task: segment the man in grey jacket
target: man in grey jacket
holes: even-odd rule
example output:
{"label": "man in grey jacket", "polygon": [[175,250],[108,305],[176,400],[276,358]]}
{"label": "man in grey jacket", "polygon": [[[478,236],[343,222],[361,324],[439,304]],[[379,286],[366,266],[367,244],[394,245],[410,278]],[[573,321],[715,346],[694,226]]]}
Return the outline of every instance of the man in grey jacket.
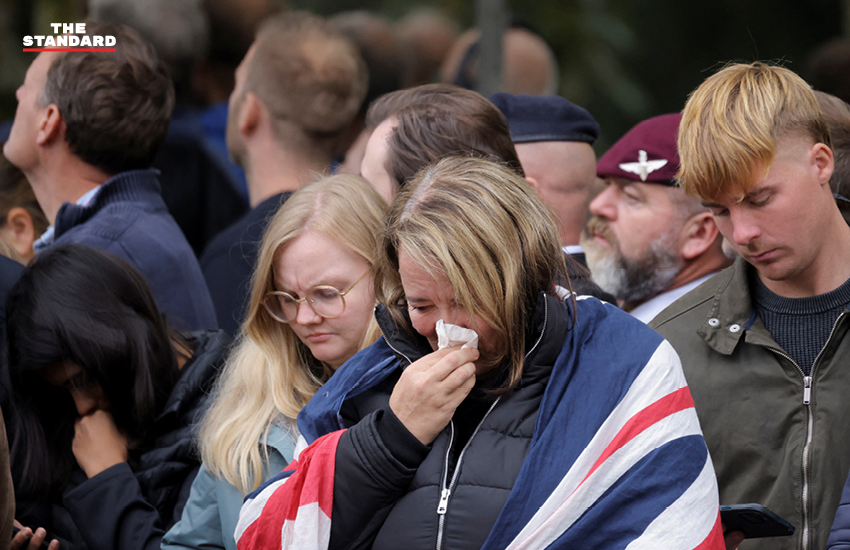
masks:
{"label": "man in grey jacket", "polygon": [[[743,541],[741,550],[823,549],[850,464],[850,439],[845,423],[850,414],[850,375],[846,359],[850,353],[850,320],[846,310],[850,297],[850,230],[837,208],[829,186],[834,164],[828,129],[809,85],[789,70],[757,63],[727,67],[706,80],[688,99],[679,132],[680,182],[686,193],[699,197],[710,209],[720,231],[741,256],[734,264],[666,309],[650,324],[671,342],[680,356],[718,476],[721,504],[759,502],[790,521],[798,528],[792,537]],[[730,535],[726,545],[732,549],[741,539]]]}

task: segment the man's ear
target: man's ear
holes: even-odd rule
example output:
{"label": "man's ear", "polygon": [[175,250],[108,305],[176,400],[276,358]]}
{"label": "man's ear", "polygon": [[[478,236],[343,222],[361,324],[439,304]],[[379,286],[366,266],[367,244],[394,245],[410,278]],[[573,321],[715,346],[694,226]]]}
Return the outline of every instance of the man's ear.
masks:
{"label": "man's ear", "polygon": [[540,186],[538,181],[536,178],[532,177],[526,175],[525,178],[526,180],[535,190],[538,194],[540,191]]}
{"label": "man's ear", "polygon": [[256,130],[260,123],[263,107],[258,97],[251,92],[247,92],[238,115],[238,127],[243,136],[250,136]]}
{"label": "man's ear", "polygon": [[49,145],[55,141],[60,137],[64,137],[64,129],[65,123],[62,115],[58,108],[55,104],[49,104],[45,110],[39,123],[39,127],[37,137],[37,143],[40,147]]}
{"label": "man's ear", "polygon": [[687,260],[691,260],[700,256],[713,245],[718,236],[719,232],[712,216],[710,212],[701,212],[690,217],[685,223],[680,234],[680,254],[683,259]]}
{"label": "man's ear", "polygon": [[834,170],[834,156],[832,150],[826,145],[822,143],[816,143],[809,152],[818,171],[818,179],[821,185],[828,184]]}
{"label": "man's ear", "polygon": [[32,219],[29,213],[25,208],[19,207],[14,207],[6,213],[6,227],[10,230],[7,234],[7,241],[21,257],[27,260],[34,255],[32,245],[37,237]]}

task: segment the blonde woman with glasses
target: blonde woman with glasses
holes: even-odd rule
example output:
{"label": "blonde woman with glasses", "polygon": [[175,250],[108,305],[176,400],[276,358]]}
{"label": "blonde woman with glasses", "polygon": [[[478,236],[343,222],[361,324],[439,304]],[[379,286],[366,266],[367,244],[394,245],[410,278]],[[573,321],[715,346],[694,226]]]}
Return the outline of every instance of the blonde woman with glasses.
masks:
{"label": "blonde woman with glasses", "polygon": [[218,384],[214,401],[200,429],[200,446],[203,462],[181,520],[164,537],[162,548],[217,548],[236,549],[233,535],[243,497],[292,461],[297,432],[295,420],[300,410],[346,360],[376,340],[380,333],[372,313],[375,301],[371,271],[377,235],[382,226],[386,204],[374,188],[357,176],[337,175],[310,184],[293,194],[270,222],[261,245],[257,268],[254,274],[248,312],[237,345]]}

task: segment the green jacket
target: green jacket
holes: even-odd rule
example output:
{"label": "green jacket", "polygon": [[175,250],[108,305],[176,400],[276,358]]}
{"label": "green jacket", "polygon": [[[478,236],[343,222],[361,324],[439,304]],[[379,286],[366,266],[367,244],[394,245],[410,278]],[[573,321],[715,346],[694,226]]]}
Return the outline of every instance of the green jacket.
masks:
{"label": "green jacket", "polygon": [[794,524],[798,530],[792,537],[745,540],[740,550],[821,550],[825,547],[850,464],[850,321],[847,309],[839,317],[826,344],[816,360],[809,378],[773,339],[752,309],[747,276],[748,264],[739,258],[734,264],[669,306],[650,323],[679,353],[718,479],[721,504],[761,503]]}

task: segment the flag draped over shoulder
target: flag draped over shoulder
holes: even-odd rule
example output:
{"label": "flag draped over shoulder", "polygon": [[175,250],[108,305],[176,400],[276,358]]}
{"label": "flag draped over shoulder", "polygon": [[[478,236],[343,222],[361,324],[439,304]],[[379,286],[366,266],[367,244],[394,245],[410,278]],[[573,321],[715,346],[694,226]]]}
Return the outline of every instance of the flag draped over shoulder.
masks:
{"label": "flag draped over shoulder", "polygon": [[552,403],[554,410],[532,448],[506,504],[483,548],[512,550],[554,548],[702,550],[725,548],[719,519],[718,495],[715,475],[678,359],[670,344],[663,341],[639,375],[632,382],[625,396],[601,423],[568,469],[559,469],[557,463],[568,454],[569,440],[558,426],[579,412],[563,403]]}
{"label": "flag draped over shoulder", "polygon": [[[716,478],[678,358],[671,346],[653,331],[612,306],[594,300],[579,300],[578,322],[566,340],[551,375],[541,404],[530,450],[500,515],[482,549],[570,549],[725,550],[719,518]],[[315,440],[286,471],[246,499],[236,532],[237,550],[327,549],[332,507],[334,457],[341,429]],[[386,343],[378,342],[337,373],[305,410],[312,426],[334,426],[341,403],[364,378],[372,386],[388,374]],[[323,434],[301,428],[308,441]]]}
{"label": "flag draped over shoulder", "polygon": [[241,510],[235,533],[237,548],[278,549],[320,550],[328,547],[333,496],[334,466],[337,445],[343,431],[341,430],[324,436],[305,449],[282,473],[268,481],[255,491],[247,496]]}

